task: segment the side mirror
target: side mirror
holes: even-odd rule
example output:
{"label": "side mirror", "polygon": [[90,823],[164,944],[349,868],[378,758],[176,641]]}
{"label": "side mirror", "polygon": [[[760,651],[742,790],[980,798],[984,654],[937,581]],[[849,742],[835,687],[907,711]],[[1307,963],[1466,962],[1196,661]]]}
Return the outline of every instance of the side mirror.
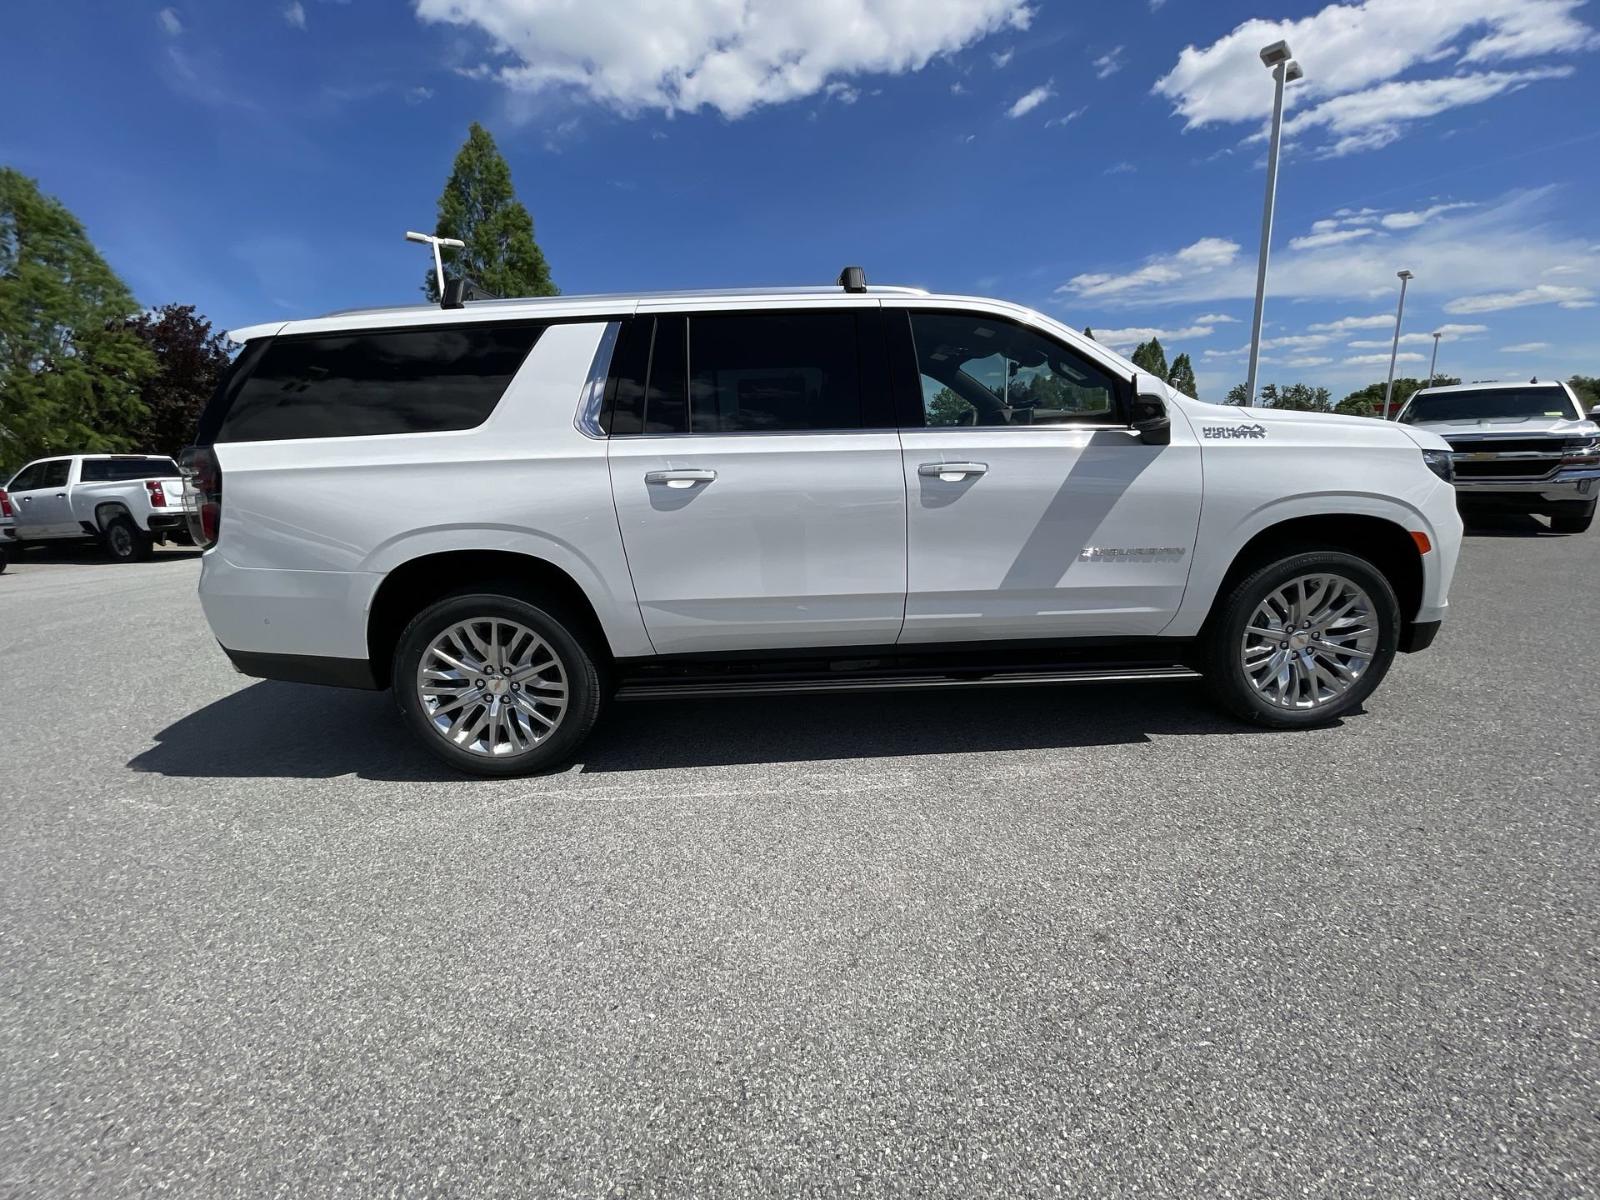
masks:
{"label": "side mirror", "polygon": [[1591,420],[1600,421],[1600,405],[1597,405],[1589,411],[1588,416]]}
{"label": "side mirror", "polygon": [[1142,443],[1148,445],[1168,445],[1171,441],[1171,422],[1165,399],[1153,384],[1155,377],[1140,375],[1135,377],[1135,395],[1131,405],[1129,426],[1138,434]]}

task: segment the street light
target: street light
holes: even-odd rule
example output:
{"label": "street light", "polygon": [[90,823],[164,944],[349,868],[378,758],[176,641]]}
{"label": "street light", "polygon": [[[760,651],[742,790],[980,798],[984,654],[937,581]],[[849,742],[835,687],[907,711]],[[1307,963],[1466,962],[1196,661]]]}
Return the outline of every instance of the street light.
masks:
{"label": "street light", "polygon": [[444,294],[445,282],[440,247],[464,248],[464,242],[458,239],[444,238],[413,231],[406,231],[405,236],[406,241],[431,244],[435,265],[437,287],[441,298]]}
{"label": "street light", "polygon": [[1285,84],[1303,78],[1303,70],[1292,57],[1286,41],[1281,40],[1261,49],[1260,56],[1263,64],[1272,71],[1275,84],[1274,105],[1267,165],[1266,185],[1246,391],[1245,406],[1253,406],[1256,392],[1261,332],[1263,319],[1265,285],[1274,212]]}
{"label": "street light", "polygon": [[1409,270],[1403,269],[1396,273],[1401,282],[1401,288],[1398,306],[1384,402],[1384,420],[1390,419],[1392,389],[1407,283],[1414,276]]}
{"label": "street light", "polygon": [[1442,331],[1434,331],[1431,335],[1433,339],[1433,349],[1427,386],[1431,387],[1435,376],[1439,343],[1442,335]]}

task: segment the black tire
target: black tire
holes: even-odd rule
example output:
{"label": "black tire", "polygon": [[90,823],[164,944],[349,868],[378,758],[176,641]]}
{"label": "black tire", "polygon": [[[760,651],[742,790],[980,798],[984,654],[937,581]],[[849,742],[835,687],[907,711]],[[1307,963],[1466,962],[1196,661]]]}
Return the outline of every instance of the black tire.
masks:
{"label": "black tire", "polygon": [[149,533],[140,529],[126,513],[114,517],[103,526],[101,534],[101,545],[111,558],[120,562],[142,562],[150,559],[153,549],[153,539]]}
{"label": "black tire", "polygon": [[1584,505],[1569,505],[1562,510],[1551,514],[1551,527],[1554,532],[1566,534],[1580,534],[1586,532],[1593,522],[1600,499]]}
{"label": "black tire", "polygon": [[[1226,710],[1245,721],[1274,728],[1307,728],[1328,723],[1358,707],[1382,681],[1397,652],[1401,623],[1398,601],[1388,580],[1368,561],[1340,550],[1315,548],[1266,563],[1250,573],[1219,599],[1201,639],[1202,670],[1214,699]],[[1339,696],[1313,708],[1291,709],[1278,706],[1261,695],[1247,676],[1240,654],[1248,624],[1259,606],[1274,591],[1298,577],[1310,574],[1337,574],[1358,585],[1371,600],[1377,625],[1377,643],[1371,660],[1356,682]]]}
{"label": "black tire", "polygon": [[[607,693],[605,673],[583,624],[553,604],[540,606],[510,594],[485,590],[453,593],[427,606],[411,620],[399,638],[392,662],[392,691],[405,723],[431,753],[463,773],[485,777],[512,777],[543,771],[564,763],[578,750],[596,721]],[[459,746],[435,726],[417,689],[417,676],[423,655],[436,637],[459,622],[492,619],[517,622],[540,637],[559,661],[566,680],[567,706],[555,729],[530,748],[517,753],[489,755]]]}
{"label": "black tire", "polygon": [[6,547],[0,543],[0,574],[4,573],[8,565],[8,556]]}

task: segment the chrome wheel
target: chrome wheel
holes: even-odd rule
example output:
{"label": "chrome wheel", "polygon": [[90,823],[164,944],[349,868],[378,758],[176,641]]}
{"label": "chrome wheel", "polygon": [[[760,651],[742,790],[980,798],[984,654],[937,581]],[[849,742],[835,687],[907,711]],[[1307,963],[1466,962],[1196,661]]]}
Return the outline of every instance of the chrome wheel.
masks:
{"label": "chrome wheel", "polygon": [[1377,653],[1380,632],[1377,611],[1368,593],[1351,580],[1338,574],[1321,573],[1300,576],[1271,591],[1259,604],[1246,627],[1240,649],[1242,668],[1252,688],[1269,704],[1292,711],[1322,708],[1340,699],[1362,678]]}
{"label": "chrome wheel", "polygon": [[486,757],[518,755],[544,743],[560,726],[568,707],[567,669],[549,643],[524,625],[498,617],[459,621],[438,634],[423,651],[414,681],[423,714],[439,735],[460,749]]}

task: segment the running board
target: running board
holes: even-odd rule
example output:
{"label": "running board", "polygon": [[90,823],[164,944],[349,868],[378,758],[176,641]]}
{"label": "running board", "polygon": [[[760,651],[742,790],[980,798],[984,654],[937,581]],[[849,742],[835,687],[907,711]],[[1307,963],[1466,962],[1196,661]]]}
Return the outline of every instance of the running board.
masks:
{"label": "running board", "polygon": [[997,672],[979,675],[884,675],[850,678],[733,679],[704,681],[664,680],[659,682],[635,681],[623,684],[614,697],[619,700],[711,698],[785,694],[829,694],[872,691],[892,691],[1009,686],[1036,686],[1084,683],[1135,682],[1200,678],[1197,671],[1177,665],[1102,669]]}

